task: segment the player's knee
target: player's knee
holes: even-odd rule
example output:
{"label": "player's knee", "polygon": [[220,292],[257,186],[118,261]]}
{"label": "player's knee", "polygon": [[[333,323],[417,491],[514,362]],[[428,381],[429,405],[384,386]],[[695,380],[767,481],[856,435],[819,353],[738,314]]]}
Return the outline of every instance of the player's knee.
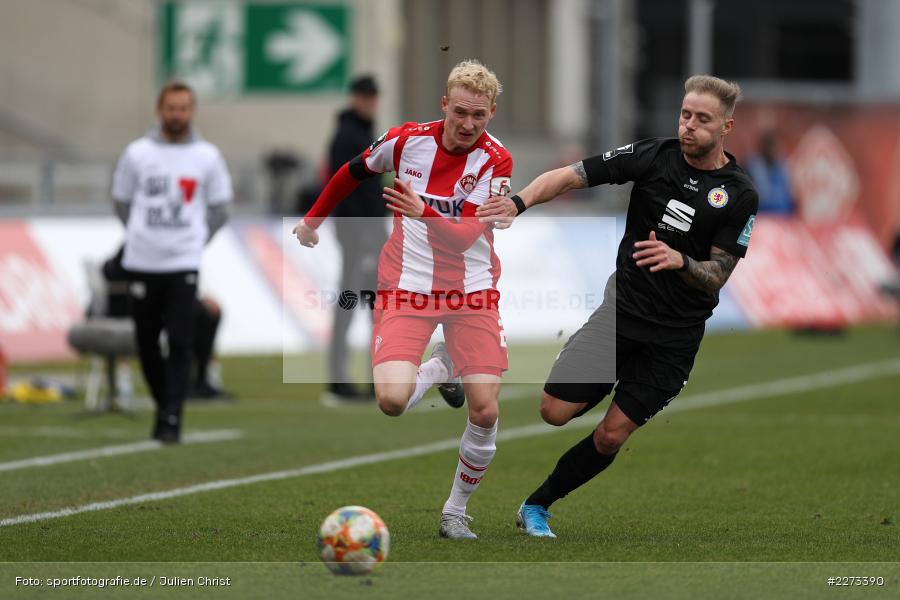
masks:
{"label": "player's knee", "polygon": [[400,416],[404,411],[405,407],[405,403],[400,403],[398,398],[384,397],[378,399],[378,406],[383,413],[389,416]]}
{"label": "player's knee", "polygon": [[540,406],[540,414],[543,420],[547,423],[556,426],[561,426],[566,424],[570,420],[571,415],[560,409],[560,403],[561,401],[543,391]]}
{"label": "player's knee", "polygon": [[619,428],[608,428],[602,423],[595,429],[594,436],[594,440],[595,446],[600,453],[609,455],[618,451],[628,438],[630,434],[627,430]]}
{"label": "player's knee", "polygon": [[496,402],[482,406],[474,407],[470,404],[469,413],[469,419],[471,423],[479,427],[488,428],[493,427],[497,420],[499,415],[499,411]]}
{"label": "player's knee", "polygon": [[379,408],[385,414],[389,416],[399,416],[404,412],[409,399],[409,394],[398,386],[382,386],[375,384],[375,393]]}
{"label": "player's knee", "polygon": [[542,405],[540,409],[540,413],[543,420],[550,425],[559,426],[565,425],[570,420],[568,415],[564,414],[553,408]]}

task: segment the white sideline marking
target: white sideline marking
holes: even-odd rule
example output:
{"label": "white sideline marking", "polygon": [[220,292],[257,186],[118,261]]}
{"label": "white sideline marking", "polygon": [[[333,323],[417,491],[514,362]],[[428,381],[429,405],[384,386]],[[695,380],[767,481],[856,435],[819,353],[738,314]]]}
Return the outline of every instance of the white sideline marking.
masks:
{"label": "white sideline marking", "polygon": [[[148,502],[164,500],[205,492],[240,486],[331,472],[366,465],[430,454],[458,448],[459,439],[449,439],[433,443],[402,449],[354,457],[293,469],[260,474],[246,477],[214,481],[170,490],[143,494],[121,499],[97,502],[53,511],[9,517],[0,521],[0,527],[36,522]],[[900,358],[825,372],[777,380],[684,397],[666,409],[669,413],[730,404],[792,392],[804,392],[900,374]],[[567,428],[555,427],[542,423],[505,430],[498,433],[498,442],[595,426],[595,420],[582,420],[573,423]]]}
{"label": "white sideline marking", "polygon": [[687,396],[668,407],[666,411],[671,412],[723,405],[754,399],[801,392],[805,392],[900,374],[900,358],[884,361],[864,364],[813,374],[781,379],[768,382],[753,384],[722,390]]}
{"label": "white sideline marking", "polygon": [[34,437],[57,438],[126,438],[133,438],[134,431],[122,428],[107,428],[95,430],[87,430],[75,427],[57,426],[0,426],[0,437]]}
{"label": "white sideline marking", "polygon": [[[36,467],[43,467],[58,464],[107,457],[124,455],[159,450],[165,446],[161,442],[154,440],[148,440],[139,442],[95,448],[37,457],[8,462],[0,463],[0,472],[4,472]],[[187,444],[205,443],[237,439],[242,436],[242,431],[234,429],[223,430],[203,431],[188,433],[182,436],[182,443]]]}
{"label": "white sideline marking", "polygon": [[[691,395],[679,396],[677,401],[665,409],[667,413],[711,406],[725,405],[751,399],[813,390],[900,373],[900,358],[886,361],[866,364],[813,374],[805,375]],[[537,401],[543,389],[543,382],[531,385],[523,384],[514,384],[501,391],[500,402],[507,400],[517,400],[532,397]],[[451,409],[438,395],[434,405],[419,413],[423,414],[435,410]]]}

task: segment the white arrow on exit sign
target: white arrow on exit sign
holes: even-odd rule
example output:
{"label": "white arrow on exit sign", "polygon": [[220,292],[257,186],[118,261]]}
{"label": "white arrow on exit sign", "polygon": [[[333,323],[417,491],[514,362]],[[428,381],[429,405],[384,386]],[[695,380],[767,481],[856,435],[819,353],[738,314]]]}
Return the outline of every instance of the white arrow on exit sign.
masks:
{"label": "white arrow on exit sign", "polygon": [[319,77],[340,58],[342,51],[341,37],[330,24],[315,13],[298,9],[290,13],[287,19],[287,30],[272,34],[266,41],[266,51],[269,58],[274,61],[290,63],[286,76],[286,83],[301,84],[313,81]]}

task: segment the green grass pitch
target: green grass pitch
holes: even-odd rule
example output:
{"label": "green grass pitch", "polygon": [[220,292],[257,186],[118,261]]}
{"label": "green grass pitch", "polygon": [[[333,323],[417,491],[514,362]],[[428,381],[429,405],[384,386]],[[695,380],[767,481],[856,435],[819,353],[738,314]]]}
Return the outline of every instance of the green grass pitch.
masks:
{"label": "green grass pitch", "polygon": [[[478,541],[452,542],[437,538],[437,516],[448,492],[456,461],[455,448],[333,471],[267,481],[0,528],[0,597],[92,598],[96,597],[437,598],[627,597],[741,598],[900,597],[900,333],[888,326],[852,329],[843,337],[804,337],[778,331],[708,335],[690,382],[679,399],[631,438],[612,468],[551,508],[557,540],[528,539],[514,529],[515,508],[552,468],[559,455],[596,425],[608,403],[562,429],[500,441],[494,462],[469,507]],[[384,417],[375,406],[329,409],[319,403],[320,384],[282,384],[281,357],[224,358],[225,382],[241,398],[234,404],[188,405],[186,430],[239,429],[240,439],[4,471],[1,464],[35,457],[140,441],[149,435],[151,414],[84,416],[80,403],[40,406],[0,403],[0,520],[300,467],[457,439],[465,423],[464,411],[432,409],[441,399],[432,393],[415,410],[399,419]],[[319,564],[313,543],[321,520],[335,507],[360,503],[380,513],[392,535],[389,561],[369,577],[335,577]],[[500,432],[538,424],[539,383],[509,383],[501,403]],[[194,580],[194,587],[49,588],[48,580],[79,575],[94,577],[178,576]],[[517,381],[541,381],[556,348],[511,348],[511,360]],[[885,584],[834,590],[827,577],[882,576]],[[735,398],[734,388],[814,375],[809,379]],[[198,587],[200,576],[232,578],[230,587]],[[853,365],[878,365],[849,382],[840,375]],[[43,586],[16,585],[15,577],[42,578]],[[838,374],[835,381],[822,380],[822,374]]]}

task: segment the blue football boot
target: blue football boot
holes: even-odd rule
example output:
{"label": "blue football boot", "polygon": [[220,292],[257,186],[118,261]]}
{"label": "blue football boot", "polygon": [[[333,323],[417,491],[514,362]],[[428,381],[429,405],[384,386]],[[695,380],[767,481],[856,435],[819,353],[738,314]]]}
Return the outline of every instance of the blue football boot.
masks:
{"label": "blue football boot", "polygon": [[557,536],[550,530],[548,521],[551,517],[550,512],[540,505],[529,505],[523,502],[518,511],[516,519],[516,525],[525,533],[532,536],[539,537],[556,538]]}

